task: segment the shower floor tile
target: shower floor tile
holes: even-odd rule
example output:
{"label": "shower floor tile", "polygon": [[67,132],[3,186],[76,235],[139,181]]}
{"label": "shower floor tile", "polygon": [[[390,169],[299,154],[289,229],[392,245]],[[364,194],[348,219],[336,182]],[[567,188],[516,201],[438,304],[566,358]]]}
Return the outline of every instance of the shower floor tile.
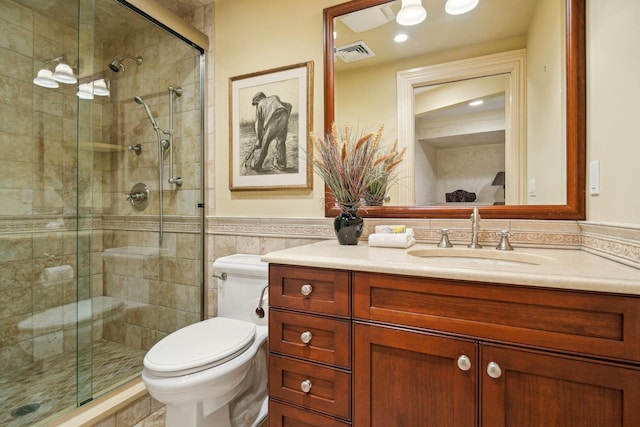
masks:
{"label": "shower floor tile", "polygon": [[[28,426],[68,408],[76,406],[77,376],[76,353],[64,353],[53,357],[39,361],[31,365],[9,371],[3,369],[0,373],[0,425],[14,427]],[[80,359],[80,366],[92,364],[93,388],[93,397],[98,396],[118,385],[138,375],[141,371],[145,351],[135,349],[109,341],[102,340],[93,344],[92,361]],[[29,404],[40,404],[39,408],[33,412],[18,416],[13,416],[12,411]]]}

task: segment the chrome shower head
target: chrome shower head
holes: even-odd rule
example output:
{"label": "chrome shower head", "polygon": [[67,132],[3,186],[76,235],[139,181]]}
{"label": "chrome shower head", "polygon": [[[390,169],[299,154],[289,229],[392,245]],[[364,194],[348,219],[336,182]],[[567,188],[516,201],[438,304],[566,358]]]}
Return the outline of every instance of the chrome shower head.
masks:
{"label": "chrome shower head", "polygon": [[151,112],[149,107],[140,96],[135,96],[134,98],[135,102],[139,104],[144,106],[148,116],[153,126],[154,130],[158,130],[159,128],[156,121]]}
{"label": "chrome shower head", "polygon": [[135,61],[140,66],[143,62],[143,58],[140,56],[135,57],[130,55],[124,55],[113,59],[108,65],[109,69],[114,72],[119,72],[125,70],[124,64],[121,62],[125,59],[131,59]]}

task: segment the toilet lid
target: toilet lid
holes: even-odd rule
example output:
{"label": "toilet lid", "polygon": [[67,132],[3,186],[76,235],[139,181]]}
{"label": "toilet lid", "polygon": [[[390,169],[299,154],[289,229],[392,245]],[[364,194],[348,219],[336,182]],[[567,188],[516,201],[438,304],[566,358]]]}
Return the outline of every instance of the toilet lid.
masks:
{"label": "toilet lid", "polygon": [[146,354],[144,360],[144,367],[155,375],[162,376],[177,376],[200,371],[225,362],[245,350],[254,340],[256,329],[256,324],[240,320],[221,317],[216,317],[190,325],[168,335],[153,346]]}

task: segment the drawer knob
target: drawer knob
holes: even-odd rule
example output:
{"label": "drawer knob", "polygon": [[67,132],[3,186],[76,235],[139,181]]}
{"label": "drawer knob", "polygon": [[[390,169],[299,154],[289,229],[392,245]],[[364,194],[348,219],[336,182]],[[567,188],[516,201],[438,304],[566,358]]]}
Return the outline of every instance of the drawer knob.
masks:
{"label": "drawer knob", "polygon": [[502,374],[502,370],[498,364],[494,362],[490,362],[487,366],[487,373],[490,377],[495,379],[500,378]]}
{"label": "drawer knob", "polygon": [[471,362],[468,356],[464,355],[461,355],[457,360],[457,365],[461,371],[467,371],[471,369]]}
{"label": "drawer knob", "polygon": [[312,293],[313,289],[313,288],[309,283],[302,285],[300,290],[301,294],[305,296],[308,296]]}
{"label": "drawer knob", "polygon": [[310,392],[312,385],[311,381],[307,379],[307,380],[302,381],[301,385],[301,389],[305,394]]}
{"label": "drawer knob", "polygon": [[312,333],[309,331],[304,331],[300,336],[301,341],[305,344],[307,344],[311,341],[312,337]]}

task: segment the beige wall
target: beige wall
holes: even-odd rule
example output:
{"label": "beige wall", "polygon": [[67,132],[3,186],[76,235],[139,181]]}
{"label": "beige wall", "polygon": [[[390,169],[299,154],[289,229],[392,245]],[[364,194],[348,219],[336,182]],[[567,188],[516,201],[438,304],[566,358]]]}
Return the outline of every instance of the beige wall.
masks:
{"label": "beige wall", "polygon": [[[252,0],[220,0],[215,3],[216,13],[215,47],[216,55],[215,102],[216,114],[215,210],[208,213],[221,216],[322,217],[322,183],[316,176],[313,193],[300,194],[256,192],[232,195],[228,189],[228,77],[308,60],[315,61],[315,77],[314,126],[316,130],[321,129],[323,121],[322,86],[322,8],[341,2],[334,0],[303,2],[292,0],[279,0],[271,2]],[[640,73],[640,59],[629,53],[637,50],[637,38],[629,34],[640,14],[640,4],[635,0],[621,0],[617,2],[606,2],[587,0],[588,116],[588,160],[601,160],[600,196],[587,196],[587,219],[592,221],[640,224],[640,198],[634,197],[635,183],[640,182],[640,170],[637,166],[640,152],[635,126],[640,108],[637,104],[640,86],[632,84]]]}
{"label": "beige wall", "polygon": [[322,12],[324,8],[342,2],[338,0],[316,0],[312,2],[285,0],[264,1],[248,0],[220,0],[215,3],[214,41],[215,61],[215,153],[214,170],[207,173],[215,173],[215,212],[209,202],[208,214],[219,216],[304,217],[321,217],[324,213],[322,200],[324,187],[319,179],[315,179],[313,190],[287,191],[229,192],[229,135],[228,82],[230,77],[313,60],[315,68],[314,77],[313,132],[323,134],[323,94],[322,90],[323,19]]}
{"label": "beige wall", "polygon": [[562,19],[564,6],[563,2],[556,0],[541,0],[536,8],[527,39],[527,180],[535,179],[535,196],[528,196],[526,200],[527,204],[557,204],[566,202],[566,150],[564,145],[557,143],[564,138],[565,121],[564,117],[566,90],[564,74],[565,65],[563,45],[558,42],[563,37],[565,28]]}
{"label": "beige wall", "polygon": [[605,2],[597,0],[587,0],[587,18],[587,163],[596,160],[600,160],[600,196],[590,196],[587,187],[587,217],[590,221],[640,224],[640,199],[637,195],[637,189],[640,182],[640,139],[638,135],[638,123],[640,119],[640,86],[637,82],[640,71],[640,58],[637,54],[640,48],[637,23],[640,18],[640,3],[636,0],[619,0],[615,2]]}

